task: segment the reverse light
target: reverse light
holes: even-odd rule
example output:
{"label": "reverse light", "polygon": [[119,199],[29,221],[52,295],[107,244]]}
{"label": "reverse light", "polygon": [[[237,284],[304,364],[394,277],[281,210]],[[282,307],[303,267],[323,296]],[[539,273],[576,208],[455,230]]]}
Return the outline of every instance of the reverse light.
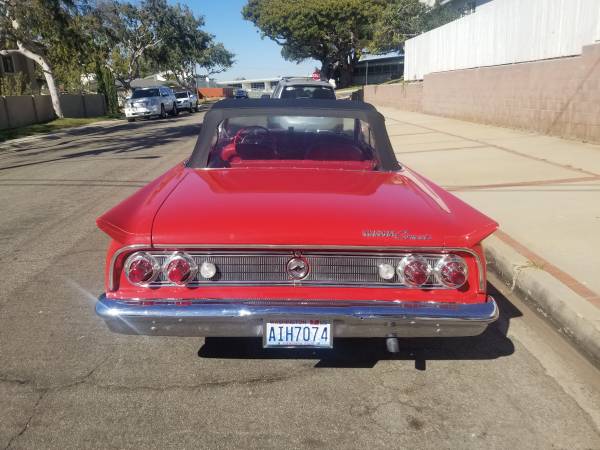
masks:
{"label": "reverse light", "polygon": [[466,283],[468,276],[468,268],[463,258],[456,255],[447,255],[436,264],[435,271],[437,277],[441,283],[450,288],[459,288]]}
{"label": "reverse light", "polygon": [[385,280],[391,280],[394,278],[395,274],[395,268],[391,264],[383,263],[378,265],[378,273],[381,278]]}
{"label": "reverse light", "polygon": [[176,253],[165,263],[163,271],[166,278],[171,282],[180,285],[184,285],[195,277],[197,270],[197,266],[194,260],[189,256],[183,253]]}
{"label": "reverse light", "polygon": [[125,273],[127,278],[132,284],[139,285],[146,285],[156,279],[160,269],[158,263],[154,257],[144,252],[137,252],[128,257],[125,264]]}
{"label": "reverse light", "polygon": [[400,279],[406,285],[414,287],[419,287],[425,284],[429,278],[432,271],[432,269],[426,260],[422,257],[418,255],[408,255],[402,259],[397,268],[397,272]]}
{"label": "reverse light", "polygon": [[205,279],[209,279],[213,278],[216,274],[217,272],[217,268],[215,264],[208,261],[205,261],[201,264],[200,269],[200,275]]}

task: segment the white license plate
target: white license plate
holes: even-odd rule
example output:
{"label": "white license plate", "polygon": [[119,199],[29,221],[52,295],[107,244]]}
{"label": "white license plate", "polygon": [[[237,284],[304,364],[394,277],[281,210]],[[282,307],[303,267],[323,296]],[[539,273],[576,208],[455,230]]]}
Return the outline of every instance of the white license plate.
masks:
{"label": "white license plate", "polygon": [[265,323],[263,331],[263,347],[297,347],[328,348],[332,348],[331,323],[322,321],[312,320],[308,321],[300,320],[285,320],[281,321],[270,321]]}

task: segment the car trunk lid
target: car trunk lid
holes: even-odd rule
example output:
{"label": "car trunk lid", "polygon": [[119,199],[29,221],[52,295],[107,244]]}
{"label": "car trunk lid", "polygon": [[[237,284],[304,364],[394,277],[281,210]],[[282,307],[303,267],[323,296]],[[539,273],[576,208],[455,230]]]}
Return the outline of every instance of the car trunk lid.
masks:
{"label": "car trunk lid", "polygon": [[397,172],[389,172],[303,169],[218,169],[206,170],[186,169],[187,175],[162,204],[153,222],[151,242],[155,245],[182,246],[247,247],[289,246],[294,247],[364,247],[470,247],[494,231],[497,226],[495,222],[437,186],[407,169]]}

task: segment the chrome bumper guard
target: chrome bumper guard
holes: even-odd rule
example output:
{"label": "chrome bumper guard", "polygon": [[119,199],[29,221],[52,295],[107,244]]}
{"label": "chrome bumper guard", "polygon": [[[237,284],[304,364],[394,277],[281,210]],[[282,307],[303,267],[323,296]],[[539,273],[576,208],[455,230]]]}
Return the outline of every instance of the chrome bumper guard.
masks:
{"label": "chrome bumper guard", "polygon": [[125,334],[168,336],[241,337],[261,337],[265,321],[290,320],[299,319],[328,321],[332,323],[334,337],[451,337],[480,335],[499,315],[497,304],[490,295],[485,303],[468,304],[425,302],[349,301],[248,300],[194,300],[190,301],[164,300],[145,305],[137,300],[109,300],[102,294],[96,305],[96,312],[113,332]]}

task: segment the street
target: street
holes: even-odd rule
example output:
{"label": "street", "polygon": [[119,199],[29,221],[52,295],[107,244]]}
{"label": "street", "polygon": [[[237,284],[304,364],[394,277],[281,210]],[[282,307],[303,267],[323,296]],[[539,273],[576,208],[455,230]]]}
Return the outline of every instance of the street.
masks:
{"label": "street", "polygon": [[387,354],[383,340],[337,340],[333,350],[312,351],[262,350],[259,340],[120,336],[110,333],[94,312],[95,298],[103,292],[103,274],[108,238],[95,227],[96,217],[190,154],[201,126],[202,114],[184,114],[172,119],[133,122],[115,121],[0,145],[0,228],[2,276],[0,286],[0,448],[289,448],[527,448],[600,449],[600,377],[597,369],[492,277],[490,291],[501,307],[501,318],[478,338],[401,340],[399,355]]}

